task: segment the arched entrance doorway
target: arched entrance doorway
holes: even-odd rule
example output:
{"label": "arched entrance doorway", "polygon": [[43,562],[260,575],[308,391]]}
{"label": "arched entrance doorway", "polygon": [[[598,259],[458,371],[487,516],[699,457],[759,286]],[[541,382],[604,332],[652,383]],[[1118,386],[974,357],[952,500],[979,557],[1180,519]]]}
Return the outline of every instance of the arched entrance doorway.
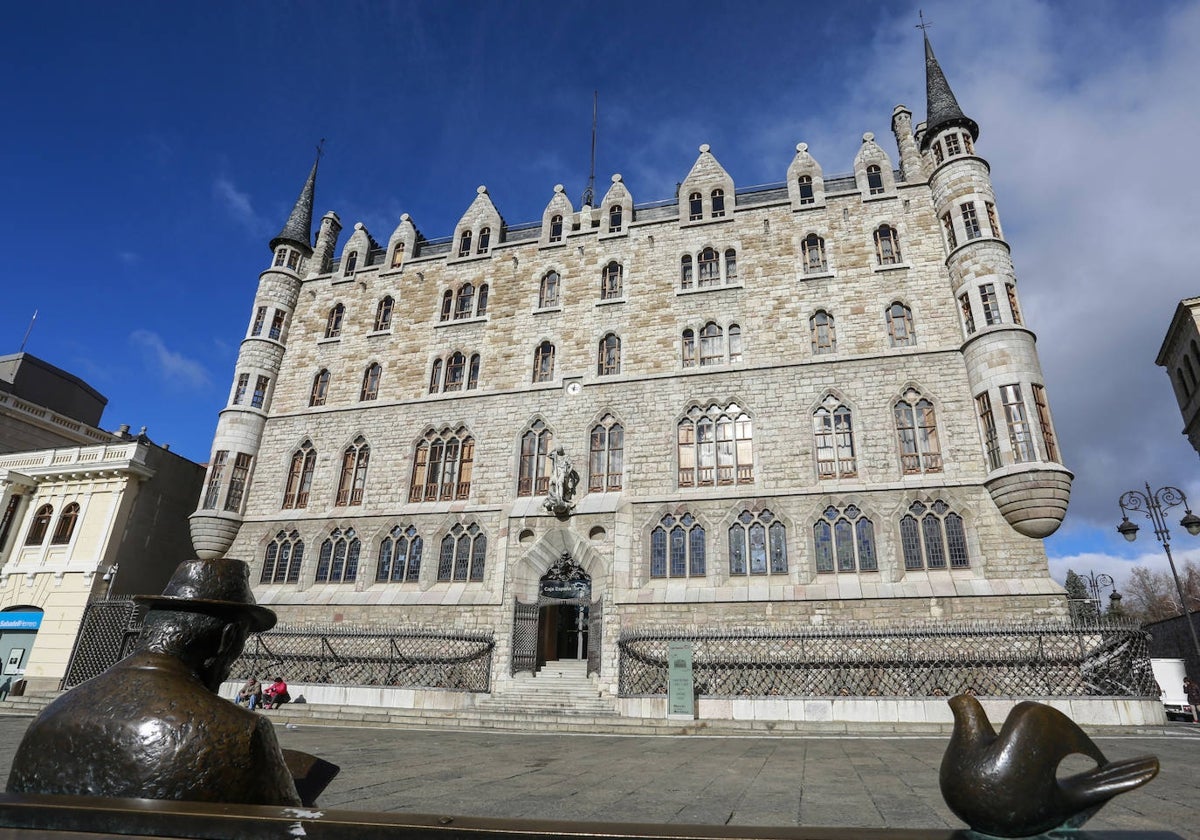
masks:
{"label": "arched entrance doorway", "polygon": [[591,577],[573,558],[570,553],[563,553],[539,579],[536,603],[523,603],[518,599],[515,605],[512,660],[512,674],[522,671],[535,672],[546,663],[564,660],[588,660],[587,673],[599,673],[599,660],[601,603],[591,600]]}

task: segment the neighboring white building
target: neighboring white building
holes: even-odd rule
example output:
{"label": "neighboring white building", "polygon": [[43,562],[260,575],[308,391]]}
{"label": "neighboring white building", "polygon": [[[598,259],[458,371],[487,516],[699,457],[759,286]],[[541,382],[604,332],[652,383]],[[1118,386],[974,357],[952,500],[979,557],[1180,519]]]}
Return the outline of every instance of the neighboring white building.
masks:
{"label": "neighboring white building", "polygon": [[[975,150],[979,127],[962,113],[927,43],[928,120],[914,130],[906,107],[892,113],[899,167],[868,132],[847,176],[829,177],[802,143],[778,185],[740,189],[706,144],[672,200],[639,204],[618,174],[599,205],[575,209],[559,185],[538,222],[509,227],[482,186],[449,238],[426,240],[406,213],[383,245],[358,223],[336,259],[340,219],[328,212],[311,239],[315,166],[261,276],[191,532],[200,557],[235,556],[250,561],[258,599],[291,623],[457,628],[495,631],[495,685],[502,687],[533,637],[544,659],[573,657],[589,646],[603,646],[601,686],[617,685],[616,640],[623,629],[790,628],[827,622],[1065,617],[1065,598],[1049,575],[1042,542],[1065,516],[1072,475],[1063,465],[1032,333],[1025,324],[987,162]],[[588,598],[603,602],[603,622],[581,633],[580,604],[547,604],[556,562]],[[575,466],[579,484],[556,512],[544,503],[563,487],[553,454],[559,445]]]}
{"label": "neighboring white building", "polygon": [[103,444],[0,455],[0,659],[5,665],[0,682],[23,675],[31,690],[56,690],[63,677],[87,602],[92,598],[135,593],[159,593],[178,563],[192,556],[185,521],[202,481],[203,467],[149,441],[144,435],[133,437],[122,431]]}

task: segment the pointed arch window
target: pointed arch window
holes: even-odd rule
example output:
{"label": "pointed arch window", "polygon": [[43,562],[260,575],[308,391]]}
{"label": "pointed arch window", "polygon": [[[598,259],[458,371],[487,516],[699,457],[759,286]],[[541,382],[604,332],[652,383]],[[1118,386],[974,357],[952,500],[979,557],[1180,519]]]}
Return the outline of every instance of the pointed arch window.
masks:
{"label": "pointed arch window", "polygon": [[616,492],[622,490],[623,460],[623,426],[611,415],[607,415],[591,429],[589,467],[589,492]]}
{"label": "pointed arch window", "polygon": [[963,519],[940,498],[930,505],[918,501],[914,502],[900,521],[901,545],[906,570],[935,569],[954,568],[966,568],[970,565]]}
{"label": "pointed arch window", "polygon": [[374,325],[374,331],[386,331],[391,329],[392,317],[394,306],[394,299],[390,296],[386,296],[378,302]]}
{"label": "pointed arch window", "polygon": [[463,389],[466,366],[466,357],[461,352],[455,351],[448,359],[446,367],[446,375],[444,387],[445,392],[459,391]]}
{"label": "pointed arch window", "polygon": [[490,227],[482,227],[479,233],[477,249],[477,254],[482,254],[487,253],[490,247],[490,243],[491,231]]}
{"label": "pointed arch window", "polygon": [[542,420],[536,420],[522,436],[521,443],[517,496],[539,496],[548,493],[549,481],[553,466],[548,456],[554,445],[554,436]]}
{"label": "pointed arch window", "polygon": [[620,299],[623,294],[623,268],[617,261],[610,261],[605,267],[602,273],[601,300],[607,300]]}
{"label": "pointed arch window", "polygon": [[335,527],[327,539],[323,541],[318,560],[315,578],[315,583],[350,583],[356,581],[361,544],[353,527],[343,530]]}
{"label": "pointed arch window", "polygon": [[603,376],[621,374],[621,342],[619,337],[613,333],[608,333],[600,341],[598,351],[598,375]]}
{"label": "pointed arch window", "polygon": [[556,215],[551,218],[550,229],[548,239],[549,243],[557,243],[562,241],[563,233],[563,217],[560,215]]}
{"label": "pointed arch window", "polygon": [[547,340],[536,346],[534,357],[533,382],[548,382],[554,379],[554,366],[555,346]]}
{"label": "pointed arch window", "polygon": [[890,344],[894,347],[907,346],[912,346],[916,344],[912,313],[911,308],[899,301],[895,301],[888,308],[885,315]]}
{"label": "pointed arch window", "polygon": [[431,370],[429,388],[430,393],[435,393],[439,391],[441,385],[443,373],[443,362],[440,358],[434,360]]}
{"label": "pointed arch window", "polygon": [[457,291],[454,316],[455,320],[469,318],[473,315],[474,297],[474,286],[470,283],[466,283]]}
{"label": "pointed arch window", "polygon": [[317,453],[311,442],[306,440],[297,451],[293,454],[287,479],[282,508],[287,509],[301,509],[307,507],[317,458]]}
{"label": "pointed arch window", "polygon": [[720,284],[720,272],[719,257],[717,251],[709,246],[701,251],[698,260],[698,276],[697,283],[698,287],[710,287]]}
{"label": "pointed arch window", "polygon": [[833,316],[825,310],[818,310],[810,319],[810,327],[812,350],[813,354],[828,354],[836,351],[836,338],[834,320]]}
{"label": "pointed arch window", "polygon": [[728,530],[730,575],[747,575],[784,574],[788,571],[785,527],[770,510],[764,509],[756,514],[748,510],[743,510]]}
{"label": "pointed arch window", "polygon": [[680,487],[707,486],[718,486],[753,483],[753,432],[751,419],[736,403],[730,403],[725,409],[713,403],[706,409],[693,405],[677,426],[678,483]]}
{"label": "pointed arch window", "polygon": [[877,253],[877,258],[880,265],[895,265],[901,262],[899,239],[895,228],[884,223],[875,231],[874,236]]}
{"label": "pointed arch window", "polygon": [[920,394],[916,389],[911,388],[893,405],[903,474],[909,475],[942,471],[942,458],[940,451],[935,410],[931,401]]}
{"label": "pointed arch window", "polygon": [[467,390],[473,390],[478,387],[478,383],[480,371],[481,359],[480,355],[476,353],[471,355],[468,366],[467,385]]}
{"label": "pointed arch window", "polygon": [[718,188],[711,191],[711,209],[713,218],[725,217],[725,197],[723,189]]}
{"label": "pointed arch window", "polygon": [[675,577],[704,577],[706,573],[706,537],[704,528],[692,514],[684,513],[679,516],[667,514],[652,531],[650,538],[650,576],[654,578]]}
{"label": "pointed arch window", "polygon": [[489,288],[488,284],[482,284],[478,290],[476,306],[476,316],[486,316],[489,297]]}
{"label": "pointed arch window", "polygon": [[870,195],[882,194],[884,190],[881,167],[877,165],[869,165],[866,170],[869,192]]}
{"label": "pointed arch window", "polygon": [[80,504],[72,502],[65,506],[59,516],[51,541],[51,545],[62,545],[69,544],[80,512]]}
{"label": "pointed arch window", "polygon": [[812,177],[808,175],[802,175],[798,177],[799,200],[800,205],[810,205],[815,203],[815,196]]}
{"label": "pointed arch window", "polygon": [[472,240],[472,232],[469,230],[465,230],[460,234],[458,254],[459,257],[466,257],[471,254]]}
{"label": "pointed arch window", "polygon": [[405,242],[398,242],[394,248],[390,265],[393,268],[398,268],[402,266],[405,254]]}
{"label": "pointed arch window", "polygon": [[608,232],[612,233],[621,231],[623,223],[623,210],[620,204],[615,204],[610,207],[609,214],[609,221]]}
{"label": "pointed arch window", "polygon": [[700,192],[693,192],[689,194],[689,221],[701,220],[702,216],[702,197]]}
{"label": "pointed arch window", "polygon": [[452,290],[447,290],[443,293],[440,317],[441,322],[450,320],[453,310],[454,294]]}
{"label": "pointed arch window", "polygon": [[377,363],[372,363],[366,370],[364,374],[362,386],[360,393],[360,401],[372,401],[377,399],[378,395],[382,371],[382,367]]}
{"label": "pointed arch window", "polygon": [[465,500],[469,498],[473,467],[474,439],[464,426],[452,431],[448,426],[439,432],[431,429],[417,445],[409,496],[409,502]]}
{"label": "pointed arch window", "polygon": [[337,303],[330,311],[327,318],[327,322],[325,334],[325,338],[334,338],[340,336],[345,312],[345,308],[343,304]]}
{"label": "pointed arch window", "polygon": [[848,478],[857,476],[856,458],[851,410],[831,394],[827,396],[814,413],[814,435],[819,478]]}
{"label": "pointed arch window", "polygon": [[540,285],[538,302],[539,308],[549,308],[559,306],[561,279],[559,273],[555,271],[549,271],[542,277]]}
{"label": "pointed arch window", "polygon": [[873,522],[856,506],[851,504],[840,509],[833,506],[827,507],[822,516],[814,525],[813,532],[817,573],[873,572],[878,571],[878,563]]}
{"label": "pointed arch window", "polygon": [[49,504],[45,504],[38,508],[33,517],[25,543],[26,546],[41,545],[45,539],[53,514],[53,507]]}
{"label": "pointed arch window", "polygon": [[378,558],[376,582],[418,582],[423,546],[423,541],[412,524],[403,529],[398,525],[392,528],[381,541]]}
{"label": "pointed arch window", "polygon": [[701,367],[725,363],[723,331],[719,325],[710,321],[704,325],[700,332],[700,345],[699,362]]}
{"label": "pointed arch window", "polygon": [[697,349],[695,330],[689,327],[684,330],[681,337],[681,354],[683,367],[688,368],[697,366],[698,362]]}
{"label": "pointed arch window", "polygon": [[681,289],[688,289],[692,288],[694,280],[693,269],[693,259],[691,255],[685,255],[681,257],[680,280]]}
{"label": "pointed arch window", "polygon": [[335,504],[339,506],[352,505],[361,505],[364,491],[370,455],[370,448],[363,436],[358,436],[344,451],[341,471]]}
{"label": "pointed arch window", "polygon": [[351,251],[347,258],[343,276],[349,276],[356,270],[358,258],[358,251]]}
{"label": "pointed arch window", "polygon": [[814,233],[810,233],[802,242],[802,250],[804,273],[809,274],[819,273],[827,271],[828,266],[826,256],[825,243],[823,238]]}
{"label": "pointed arch window", "polygon": [[729,363],[740,363],[743,359],[742,331],[738,324],[731,324],[727,330],[728,340]]}
{"label": "pointed arch window", "polygon": [[482,581],[484,577],[486,552],[486,536],[475,522],[465,527],[460,523],[456,523],[441,542],[437,578],[438,582],[449,581]]}
{"label": "pointed arch window", "polygon": [[736,249],[730,248],[725,250],[725,280],[727,284],[735,282],[738,278],[737,259]]}
{"label": "pointed arch window", "polygon": [[260,578],[260,583],[298,583],[304,554],[304,543],[297,530],[285,531],[281,529],[266,547],[262,572]]}

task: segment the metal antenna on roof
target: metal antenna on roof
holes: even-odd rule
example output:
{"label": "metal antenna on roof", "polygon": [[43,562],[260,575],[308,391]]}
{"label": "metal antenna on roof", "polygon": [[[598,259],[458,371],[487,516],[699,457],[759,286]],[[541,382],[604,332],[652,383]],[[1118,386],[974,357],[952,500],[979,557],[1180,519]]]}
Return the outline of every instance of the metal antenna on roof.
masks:
{"label": "metal antenna on roof", "polygon": [[597,131],[597,114],[598,92],[594,90],[593,101],[593,119],[591,141],[591,148],[590,171],[587,187],[583,193],[582,204],[586,206],[592,206],[594,198],[595,166],[596,137]]}
{"label": "metal antenna on roof", "polygon": [[26,344],[37,317],[38,311],[36,308],[20,346],[19,352],[24,352]]}
{"label": "metal antenna on roof", "polygon": [[919,17],[922,22],[914,27],[919,28],[926,34],[928,34],[924,31],[934,23],[925,21],[923,14],[923,10],[919,10]]}

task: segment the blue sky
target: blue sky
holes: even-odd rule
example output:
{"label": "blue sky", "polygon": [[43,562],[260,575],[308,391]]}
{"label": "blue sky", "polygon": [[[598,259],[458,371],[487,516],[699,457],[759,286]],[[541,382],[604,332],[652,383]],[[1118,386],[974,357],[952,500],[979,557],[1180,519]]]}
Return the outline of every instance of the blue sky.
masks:
{"label": "blue sky", "polygon": [[[510,224],[537,219],[558,182],[577,204],[586,180],[592,90],[601,96],[597,183],[620,171],[637,202],[669,197],[706,142],[741,186],[782,180],[797,141],[805,141],[828,175],[849,172],[863,131],[873,131],[895,160],[889,115],[900,101],[924,117],[923,60],[916,8],[923,7],[937,53],[962,106],[982,127],[977,151],[989,160],[1029,323],[1039,335],[1039,348],[1065,459],[1077,475],[1068,521],[1046,545],[1059,578],[1069,565],[1125,577],[1134,561],[1162,567],[1161,555],[1147,534],[1129,547],[1114,532],[1119,493],[1144,481],[1179,485],[1200,502],[1199,460],[1187,445],[1166,375],[1152,363],[1177,301],[1200,292],[1193,254],[1196,205],[1180,181],[1191,173],[1190,148],[1200,130],[1192,80],[1200,77],[1200,2],[1004,2],[829,2],[655,3],[92,3],[18,4],[6,9],[5,85],[0,95],[7,126],[0,139],[0,245],[6,255],[5,306],[0,307],[0,352],[16,352],[35,309],[39,314],[26,350],[83,377],[109,398],[105,427],[128,423],[196,461],[206,461],[270,238],[283,223],[322,137],[328,139],[317,190],[317,213],[335,210],[348,228],[360,220],[383,242],[405,211],[427,237],[446,236],[483,183]],[[1186,558],[1189,538],[1179,530],[1175,544]]]}

